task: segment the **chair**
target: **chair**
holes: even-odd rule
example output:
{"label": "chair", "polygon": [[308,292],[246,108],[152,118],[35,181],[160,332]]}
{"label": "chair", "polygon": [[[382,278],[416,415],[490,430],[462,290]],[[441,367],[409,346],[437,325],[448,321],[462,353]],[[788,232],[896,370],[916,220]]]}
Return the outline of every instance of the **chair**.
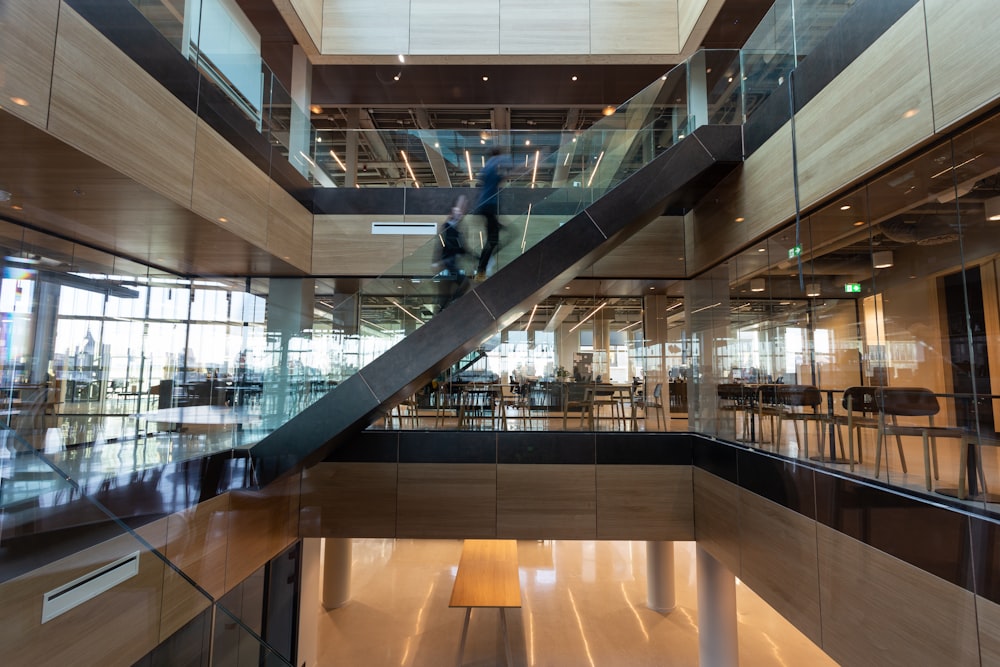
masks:
{"label": "chair", "polygon": [[395,412],[399,430],[403,429],[404,418],[408,418],[410,423],[411,428],[419,428],[419,423],[418,402],[415,395],[412,395],[399,402],[395,407]]}
{"label": "chair", "polygon": [[611,410],[611,419],[614,421],[619,421],[624,431],[624,410],[620,400],[616,395],[616,390],[611,384],[598,384],[593,389],[593,395],[591,403],[591,408],[593,412],[593,419],[596,419],[599,427],[600,409],[603,406],[610,406]]}
{"label": "chair", "polygon": [[[580,428],[583,427],[585,417],[589,417],[588,421],[590,429],[593,430],[594,426],[593,409],[593,402],[594,390],[593,386],[586,386],[571,384],[566,384],[563,388],[563,430],[567,430],[567,420],[568,412],[572,409],[580,409]],[[582,389],[582,396],[576,392],[578,389]]]}
{"label": "chair", "polygon": [[779,400],[778,393],[781,387],[786,386],[779,384],[762,384],[757,386],[756,394],[750,409],[750,420],[756,414],[759,427],[761,444],[765,442],[763,430],[764,418],[768,417],[771,427],[771,438],[774,439],[775,421],[780,415],[782,411],[782,406]]}
{"label": "chair", "polygon": [[[717,386],[718,409],[721,414],[733,413],[734,435],[738,439],[745,439],[748,428],[748,415],[746,411],[747,403],[745,399],[745,389],[744,385],[733,383],[724,383]],[[740,416],[742,412],[742,429],[740,435],[736,436],[736,427]],[[723,431],[720,418],[720,433]]]}
{"label": "chair", "polygon": [[834,422],[837,427],[838,440],[843,454],[843,438],[841,426],[848,426],[848,446],[850,466],[852,472],[855,464],[854,447],[854,437],[856,433],[858,440],[857,455],[857,463],[863,463],[861,428],[878,429],[879,425],[878,410],[876,399],[877,387],[853,386],[844,390],[842,397],[842,407],[846,410],[846,414],[834,415]]}
{"label": "chair", "polygon": [[662,430],[661,421],[662,416],[663,422],[668,424],[662,398],[662,383],[657,383],[655,386],[651,396],[644,395],[636,400],[636,406],[644,410],[647,418],[651,409],[656,412],[657,422],[657,430]]}
{"label": "chair", "polygon": [[[934,416],[939,412],[940,408],[936,395],[928,389],[916,387],[894,388],[880,388],[876,394],[876,400],[879,411],[880,424],[876,444],[876,464],[875,477],[879,478],[883,436],[896,435],[904,473],[907,471],[901,445],[900,436],[916,436],[922,439],[925,470],[925,486],[929,492],[932,488],[931,477],[932,461],[934,479],[939,479],[936,438],[941,437],[954,438],[962,440],[970,436],[964,428],[934,425]],[[927,417],[927,425],[909,424],[900,425],[897,420],[899,416],[908,417]],[[886,423],[886,416],[891,417],[891,423]]]}
{"label": "chair", "polygon": [[[828,421],[828,417],[822,410],[822,394],[815,386],[807,385],[777,385],[777,402],[780,407],[777,414],[778,424],[778,430],[776,445],[780,450],[783,421],[792,421],[797,441],[803,445],[805,458],[809,457],[808,424],[816,423],[819,436],[821,454],[825,436],[822,425]],[[803,437],[799,438],[798,423],[804,422]]]}

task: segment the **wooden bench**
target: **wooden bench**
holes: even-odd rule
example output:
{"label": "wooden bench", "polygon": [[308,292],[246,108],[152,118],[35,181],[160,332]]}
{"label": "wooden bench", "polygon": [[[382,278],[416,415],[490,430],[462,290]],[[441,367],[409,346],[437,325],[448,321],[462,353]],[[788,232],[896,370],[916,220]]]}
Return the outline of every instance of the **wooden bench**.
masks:
{"label": "wooden bench", "polygon": [[493,540],[469,539],[464,541],[463,549],[452,592],[449,607],[465,607],[466,611],[457,664],[461,666],[472,608],[495,607],[499,612],[508,666],[511,662],[511,651],[505,612],[505,608],[519,608],[521,604],[516,540]]}

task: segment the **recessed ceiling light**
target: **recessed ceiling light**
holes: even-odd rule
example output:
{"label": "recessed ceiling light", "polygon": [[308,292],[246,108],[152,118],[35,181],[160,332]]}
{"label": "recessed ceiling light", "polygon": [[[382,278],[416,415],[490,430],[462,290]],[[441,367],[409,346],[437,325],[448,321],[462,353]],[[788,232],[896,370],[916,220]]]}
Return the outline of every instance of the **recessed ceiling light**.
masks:
{"label": "recessed ceiling light", "polygon": [[616,110],[615,107],[609,105],[602,110],[602,114],[605,116],[609,116],[614,114]]}
{"label": "recessed ceiling light", "polygon": [[579,78],[575,75],[574,74],[571,78],[572,81],[577,81],[578,79]]}
{"label": "recessed ceiling light", "polygon": [[29,102],[26,99],[18,97],[10,97],[10,101],[19,106],[30,106]]}
{"label": "recessed ceiling light", "polygon": [[10,201],[11,197],[11,193],[5,190],[0,190],[0,202],[5,202]]}
{"label": "recessed ceiling light", "polygon": [[398,56],[397,56],[400,63],[405,63],[405,58],[403,54],[398,54]]}
{"label": "recessed ceiling light", "polygon": [[311,113],[315,115],[318,114],[322,113],[323,109],[320,105],[311,105],[310,108]]}
{"label": "recessed ceiling light", "polygon": [[737,217],[736,219],[735,217],[735,222],[740,223],[745,221],[745,218],[743,217]]}
{"label": "recessed ceiling light", "polygon": [[531,141],[529,140],[525,140],[525,145],[530,145],[531,143]]}
{"label": "recessed ceiling light", "polygon": [[764,247],[758,249],[758,252],[766,252],[766,248],[762,248]]}
{"label": "recessed ceiling light", "polygon": [[485,75],[483,77],[482,75],[482,80],[485,82],[489,80],[489,77]]}
{"label": "recessed ceiling light", "polygon": [[859,227],[864,225],[866,223],[862,220],[857,220],[859,221],[855,221],[853,224],[854,227]]}
{"label": "recessed ceiling light", "polygon": [[23,209],[23,206],[19,205],[20,204],[16,204],[11,207],[13,210],[17,210],[19,211]]}
{"label": "recessed ceiling light", "polygon": [[228,222],[228,218],[224,217],[219,217],[218,220],[219,222],[224,223]]}
{"label": "recessed ceiling light", "polygon": [[846,204],[841,206],[840,205],[840,210],[845,211],[852,209],[850,204]]}
{"label": "recessed ceiling light", "polygon": [[910,109],[905,112],[904,111],[903,118],[906,119],[911,118],[915,116],[919,113],[919,109]]}
{"label": "recessed ceiling light", "polygon": [[401,75],[399,74],[397,74],[393,76],[393,80],[395,81],[399,81],[401,77]]}

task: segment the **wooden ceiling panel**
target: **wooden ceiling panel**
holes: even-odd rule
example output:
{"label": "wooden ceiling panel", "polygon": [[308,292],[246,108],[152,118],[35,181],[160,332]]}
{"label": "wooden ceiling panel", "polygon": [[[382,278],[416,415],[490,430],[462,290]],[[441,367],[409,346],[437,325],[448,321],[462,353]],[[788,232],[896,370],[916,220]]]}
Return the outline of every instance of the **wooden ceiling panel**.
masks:
{"label": "wooden ceiling panel", "polygon": [[[12,194],[0,210],[3,219],[78,241],[99,251],[114,253],[182,275],[302,275],[301,271],[242,239],[219,224],[201,217],[6,112],[0,112],[0,147],[6,155],[18,157],[0,164],[0,188]],[[53,254],[64,256],[68,253],[63,242],[43,240],[37,235],[30,246],[51,245]],[[74,257],[87,254],[77,247],[71,253]]]}

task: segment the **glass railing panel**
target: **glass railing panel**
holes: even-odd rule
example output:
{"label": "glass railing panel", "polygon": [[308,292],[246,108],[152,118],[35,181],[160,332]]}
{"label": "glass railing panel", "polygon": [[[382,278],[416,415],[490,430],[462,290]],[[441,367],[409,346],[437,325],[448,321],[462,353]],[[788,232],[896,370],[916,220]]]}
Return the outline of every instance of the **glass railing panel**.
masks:
{"label": "glass railing panel", "polygon": [[[170,654],[170,639],[160,648],[161,637],[177,632],[184,637],[183,655],[199,657],[198,664],[259,664],[286,665],[290,664],[262,640],[259,633],[242,623],[225,605],[217,603],[200,583],[166,559],[166,531],[162,523],[148,523],[148,515],[165,513],[157,488],[162,470],[128,475],[115,471],[97,473],[84,456],[60,466],[18,431],[0,428],[0,544],[0,583],[17,578],[19,590],[36,590],[39,597],[51,591],[42,606],[41,621],[47,633],[57,632],[69,646],[92,640],[94,632],[82,620],[88,616],[112,625],[128,614],[129,633],[117,639],[115,633],[101,630],[102,642],[89,655],[99,663],[101,647],[107,652],[104,662],[114,662],[133,652],[146,645],[153,656]],[[231,639],[237,634],[238,652],[226,651],[233,643],[216,643],[221,661],[210,658],[211,641],[192,642],[191,626],[198,635],[198,619],[214,606],[216,619],[226,619],[221,639]],[[22,632],[4,648],[24,657],[39,649],[41,627],[25,622]],[[86,577],[92,595],[75,604],[65,603],[62,589],[79,589],[79,581]],[[141,500],[144,486],[156,497],[157,506]],[[173,626],[188,613],[193,622],[182,628]],[[100,580],[105,571],[116,573],[106,585]],[[238,655],[240,662],[228,661]]]}

